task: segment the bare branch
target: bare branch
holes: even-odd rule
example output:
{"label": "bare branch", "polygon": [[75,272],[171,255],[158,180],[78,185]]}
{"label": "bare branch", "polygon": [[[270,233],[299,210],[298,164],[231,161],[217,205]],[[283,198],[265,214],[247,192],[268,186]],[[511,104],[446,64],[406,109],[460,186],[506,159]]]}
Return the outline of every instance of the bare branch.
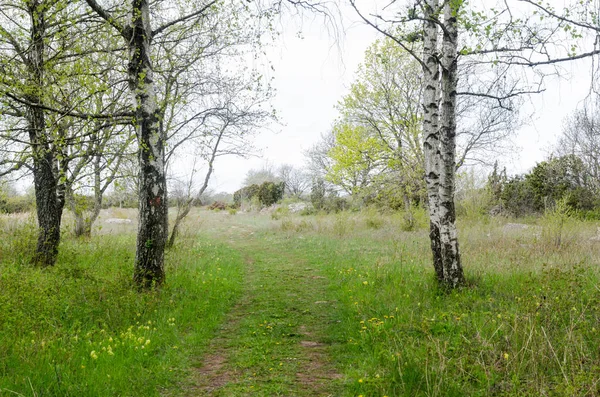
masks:
{"label": "bare branch", "polygon": [[[166,23],[156,29],[152,31],[152,37],[153,37],[161,33],[168,28],[177,24],[188,20],[196,17],[200,17],[211,7],[219,0],[212,0],[207,4],[199,10],[193,13],[183,16],[172,21]],[[90,1],[95,1],[93,0],[87,0]]]}
{"label": "bare branch", "polygon": [[90,7],[103,19],[116,29],[120,34],[123,37],[128,40],[130,39],[132,33],[130,28],[120,25],[110,13],[104,9],[94,0],[85,0]]}
{"label": "bare branch", "polygon": [[[104,114],[84,113],[76,112],[65,110],[61,110],[48,106],[39,103],[35,103],[21,98],[5,90],[4,95],[24,105],[34,108],[36,108],[52,112],[58,114],[66,116],[76,117],[82,119],[107,119],[130,118],[134,116],[134,112],[122,112],[111,114]],[[129,123],[132,120],[128,120]]]}

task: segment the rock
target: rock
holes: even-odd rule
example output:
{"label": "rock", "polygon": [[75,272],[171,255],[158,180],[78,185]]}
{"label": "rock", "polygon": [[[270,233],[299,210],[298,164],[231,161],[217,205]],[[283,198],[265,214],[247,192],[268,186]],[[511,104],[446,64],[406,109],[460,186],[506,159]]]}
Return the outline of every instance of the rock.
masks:
{"label": "rock", "polygon": [[542,227],[535,225],[531,225],[516,223],[508,223],[503,226],[502,230],[506,233],[512,233],[527,232],[527,234],[535,237],[540,238],[542,233]]}
{"label": "rock", "polygon": [[489,211],[489,215],[492,216],[498,216],[503,214],[503,209],[502,205],[498,204],[490,209]]}
{"label": "rock", "polygon": [[503,226],[503,230],[506,231],[517,231],[529,229],[531,226],[526,224],[514,223],[508,223]]}
{"label": "rock", "polygon": [[117,218],[109,218],[104,222],[112,224],[130,224],[133,222],[129,219]]}
{"label": "rock", "polygon": [[304,202],[296,202],[298,203],[293,203],[288,205],[288,208],[291,213],[297,213],[302,211],[309,207],[309,204]]}
{"label": "rock", "polygon": [[276,211],[279,207],[278,205],[273,205],[269,207],[265,207],[261,209],[259,213],[262,214],[270,214]]}
{"label": "rock", "polygon": [[599,228],[598,226],[596,235],[590,238],[589,240],[592,241],[600,241],[600,226]]}

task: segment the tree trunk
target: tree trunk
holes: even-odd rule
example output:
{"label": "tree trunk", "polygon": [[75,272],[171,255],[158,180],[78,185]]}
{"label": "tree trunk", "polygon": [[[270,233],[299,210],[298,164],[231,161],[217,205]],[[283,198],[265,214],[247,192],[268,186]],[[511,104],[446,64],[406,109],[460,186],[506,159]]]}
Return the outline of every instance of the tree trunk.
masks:
{"label": "tree trunk", "polygon": [[455,288],[465,283],[460,257],[455,219],[456,219],[454,198],[456,162],[455,158],[456,142],[456,113],[458,42],[457,17],[460,2],[444,2],[444,23],[445,27],[443,38],[441,64],[442,68],[441,93],[442,93],[440,134],[442,166],[440,170],[439,210],[441,247],[443,260],[444,282],[448,287]]}
{"label": "tree trunk", "polygon": [[135,125],[139,148],[139,220],[134,281],[141,288],[148,288],[162,284],[165,278],[164,267],[164,251],[168,229],[168,215],[165,167],[165,139],[161,127],[151,61],[151,43],[152,35],[148,0],[133,0],[132,9],[129,48],[129,87],[135,98]]}
{"label": "tree trunk", "polygon": [[88,224],[85,219],[83,209],[79,208],[74,197],[73,197],[71,192],[68,199],[70,209],[73,214],[75,219],[74,230],[74,235],[76,238],[87,237],[91,237],[91,224],[88,228]]}
{"label": "tree trunk", "polygon": [[31,21],[31,42],[29,50],[28,63],[29,83],[31,91],[27,99],[34,105],[28,107],[27,114],[28,133],[33,156],[33,169],[37,216],[39,231],[36,252],[32,262],[42,266],[53,266],[56,261],[60,239],[60,231],[62,212],[64,205],[64,196],[59,195],[57,175],[55,171],[56,159],[48,139],[44,111],[38,106],[43,104],[42,98],[44,79],[44,65],[46,24],[45,19],[45,5],[38,1],[32,1],[28,4]]}
{"label": "tree trunk", "polygon": [[178,213],[175,220],[170,236],[167,243],[167,248],[172,248],[177,237],[179,232],[179,227],[184,218],[188,215],[191,209],[192,203],[194,199],[190,198],[185,203]]}
{"label": "tree trunk", "polygon": [[100,197],[100,201],[98,201],[98,197],[95,197],[94,205],[87,217],[86,216],[86,210],[77,204],[73,191],[69,191],[67,194],[67,201],[70,209],[74,216],[74,236],[77,238],[87,238],[91,237],[91,232],[93,224],[99,215],[102,203],[101,201],[102,197]]}
{"label": "tree trunk", "polygon": [[423,108],[423,145],[425,164],[425,178],[430,219],[430,239],[434,268],[438,282],[444,283],[444,275],[440,227],[439,201],[440,167],[440,147],[438,121],[439,117],[438,95],[439,85],[438,40],[438,26],[433,20],[439,8],[438,0],[427,0],[424,9],[425,15],[423,29],[424,38],[423,43],[423,73],[424,77]]}
{"label": "tree trunk", "polygon": [[51,266],[55,264],[58,252],[58,248],[60,241],[60,232],[62,213],[64,202],[57,193],[57,182],[53,167],[54,157],[48,146],[42,143],[44,139],[39,136],[45,128],[43,111],[39,109],[29,109],[29,131],[30,139],[34,147],[34,164],[33,169],[37,216],[38,222],[38,238],[36,250],[33,262],[38,265],[45,266]]}
{"label": "tree trunk", "polygon": [[[100,165],[102,158],[102,154],[96,154],[94,160],[94,204],[91,213],[86,221],[86,231],[88,232],[88,236],[91,235],[92,226],[97,219],[99,215],[102,208],[103,198],[105,190],[108,186],[114,179],[115,171],[111,173],[103,188],[102,185],[101,174],[102,170]],[[120,162],[120,157],[117,161],[117,169]]]}

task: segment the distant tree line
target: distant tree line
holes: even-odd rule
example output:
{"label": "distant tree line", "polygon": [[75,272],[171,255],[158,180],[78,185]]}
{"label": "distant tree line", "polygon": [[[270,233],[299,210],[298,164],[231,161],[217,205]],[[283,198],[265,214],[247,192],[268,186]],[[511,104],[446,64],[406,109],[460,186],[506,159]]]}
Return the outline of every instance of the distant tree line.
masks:
{"label": "distant tree line", "polygon": [[567,207],[580,213],[585,214],[600,208],[600,197],[596,188],[597,182],[593,180],[586,170],[586,166],[582,159],[576,155],[570,154],[551,158],[538,164],[528,173],[507,177],[505,171],[499,171],[496,165],[488,180],[488,188],[491,193],[493,213],[503,213],[517,217],[542,213],[546,210],[553,208],[559,200],[564,200]]}

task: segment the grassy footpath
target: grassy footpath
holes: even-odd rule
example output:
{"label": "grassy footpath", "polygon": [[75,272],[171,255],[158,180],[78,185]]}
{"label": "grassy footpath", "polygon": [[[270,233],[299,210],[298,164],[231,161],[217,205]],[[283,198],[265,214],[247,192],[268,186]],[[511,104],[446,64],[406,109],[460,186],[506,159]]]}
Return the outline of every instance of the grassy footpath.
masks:
{"label": "grassy footpath", "polygon": [[45,270],[25,266],[17,252],[27,252],[23,230],[0,243],[0,308],[0,349],[0,395],[147,396],[495,396],[600,396],[600,246],[589,239],[595,232],[595,224],[579,223],[542,224],[518,233],[497,221],[477,220],[459,225],[469,287],[449,294],[436,290],[425,229],[403,232],[397,218],[368,213],[310,217],[285,216],[278,221],[262,215],[203,213],[188,224],[199,232],[184,239],[168,254],[168,284],[159,292],[138,295],[129,285],[134,241],[130,235],[95,238],[83,244],[65,240],[57,267]]}
{"label": "grassy footpath", "polygon": [[304,252],[289,249],[276,234],[257,231],[251,235],[238,231],[234,246],[244,255],[246,262],[245,286],[240,300],[227,317],[196,373],[180,394],[184,396],[190,395],[237,396],[317,396],[338,395],[340,376],[333,365],[329,353],[327,330],[330,324],[336,320],[336,311],[332,309],[325,277],[321,275],[321,270],[308,264]]}
{"label": "grassy footpath", "polygon": [[[554,246],[556,231],[542,227],[539,232],[520,234],[506,233],[502,225],[474,223],[463,228],[464,246],[469,286],[463,290],[447,294],[437,290],[434,283],[425,231],[402,232],[377,221],[342,215],[328,218],[285,218],[268,226],[263,217],[254,232],[244,231],[244,223],[253,218],[239,216],[231,230],[229,242],[243,253],[251,270],[243,296],[244,302],[234,310],[235,315],[215,345],[216,356],[209,356],[208,363],[218,362],[217,368],[200,369],[200,375],[209,382],[199,390],[209,395],[312,395],[323,395],[346,396],[479,396],[600,395],[600,298],[597,247],[586,238],[569,236],[563,246]],[[309,383],[300,363],[307,360],[309,350],[301,342],[307,335],[322,348],[319,360],[327,365],[320,372],[327,381],[321,387]]]}

